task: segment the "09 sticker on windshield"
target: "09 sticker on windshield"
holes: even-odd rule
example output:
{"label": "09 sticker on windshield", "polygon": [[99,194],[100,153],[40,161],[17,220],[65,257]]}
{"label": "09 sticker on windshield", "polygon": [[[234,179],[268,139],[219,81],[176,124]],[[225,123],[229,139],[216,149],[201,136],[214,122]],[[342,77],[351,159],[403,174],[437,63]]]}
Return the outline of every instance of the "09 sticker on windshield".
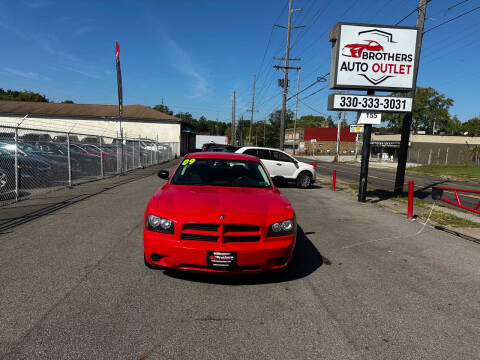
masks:
{"label": "09 sticker on windshield", "polygon": [[181,164],[182,166],[191,165],[194,163],[195,163],[196,159],[185,159]]}

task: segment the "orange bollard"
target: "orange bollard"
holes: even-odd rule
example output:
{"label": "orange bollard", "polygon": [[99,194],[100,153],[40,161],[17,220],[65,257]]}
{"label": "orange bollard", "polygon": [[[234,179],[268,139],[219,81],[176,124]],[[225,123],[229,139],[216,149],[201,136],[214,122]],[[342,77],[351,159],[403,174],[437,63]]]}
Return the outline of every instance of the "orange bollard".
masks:
{"label": "orange bollard", "polygon": [[332,188],[332,191],[335,191],[336,181],[336,170],[333,170]]}

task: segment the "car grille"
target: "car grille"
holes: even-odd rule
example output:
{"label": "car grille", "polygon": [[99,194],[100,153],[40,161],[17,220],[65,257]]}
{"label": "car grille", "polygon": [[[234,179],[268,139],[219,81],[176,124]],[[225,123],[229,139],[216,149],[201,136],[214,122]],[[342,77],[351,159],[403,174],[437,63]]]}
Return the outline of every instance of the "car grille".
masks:
{"label": "car grille", "polygon": [[228,224],[224,226],[224,231],[227,232],[257,232],[259,231],[259,227],[254,225],[237,225],[235,224],[233,225]]}
{"label": "car grille", "polygon": [[181,239],[184,240],[188,240],[207,241],[215,242],[218,240],[218,236],[210,235],[196,234],[184,233],[181,235]]}
{"label": "car grille", "polygon": [[221,225],[223,224],[199,223],[190,223],[183,226],[180,237],[181,240],[211,242],[218,242],[219,240],[224,243],[260,242],[261,238],[260,226],[244,224],[229,224]]}
{"label": "car grille", "polygon": [[190,230],[209,231],[217,231],[219,227],[219,224],[205,224],[194,223],[190,224],[186,224],[184,227],[185,230]]}

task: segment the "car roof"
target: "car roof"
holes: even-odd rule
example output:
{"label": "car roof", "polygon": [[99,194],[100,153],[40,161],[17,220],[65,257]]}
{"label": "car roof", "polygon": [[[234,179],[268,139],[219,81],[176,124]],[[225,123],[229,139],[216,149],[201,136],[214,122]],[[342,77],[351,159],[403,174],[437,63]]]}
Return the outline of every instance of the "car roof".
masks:
{"label": "car roof", "polygon": [[261,147],[249,146],[245,146],[240,148],[236,151],[243,149],[255,149],[272,150],[276,151],[285,152],[282,150],[273,148]]}
{"label": "car roof", "polygon": [[224,159],[235,160],[254,161],[259,162],[259,158],[249,155],[240,154],[236,153],[220,152],[197,152],[195,153],[191,153],[186,155],[186,158],[194,158],[201,159],[199,158],[216,159]]}

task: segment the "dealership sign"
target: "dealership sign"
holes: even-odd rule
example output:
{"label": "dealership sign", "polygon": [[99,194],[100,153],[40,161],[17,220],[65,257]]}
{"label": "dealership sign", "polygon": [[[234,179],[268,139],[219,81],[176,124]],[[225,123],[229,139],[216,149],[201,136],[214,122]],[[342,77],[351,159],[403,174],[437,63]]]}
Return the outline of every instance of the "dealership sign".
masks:
{"label": "dealership sign", "polygon": [[364,131],[364,125],[363,125],[354,124],[350,125],[350,133],[363,133]]}
{"label": "dealership sign", "polygon": [[331,31],[329,40],[333,43],[331,60],[330,83],[330,89],[366,89],[382,91],[408,91],[412,89],[415,81],[418,64],[418,54],[416,54],[416,46],[419,35],[418,29],[411,27],[397,27],[378,25],[343,23],[337,23]]}
{"label": "dealership sign", "polygon": [[374,124],[376,125],[381,124],[381,113],[364,112],[360,112],[358,117],[357,124]]}
{"label": "dealership sign", "polygon": [[386,112],[396,112],[394,113],[408,112],[412,112],[412,98],[403,97],[383,96],[355,95],[345,94],[332,94],[328,95],[327,110],[353,111]]}

